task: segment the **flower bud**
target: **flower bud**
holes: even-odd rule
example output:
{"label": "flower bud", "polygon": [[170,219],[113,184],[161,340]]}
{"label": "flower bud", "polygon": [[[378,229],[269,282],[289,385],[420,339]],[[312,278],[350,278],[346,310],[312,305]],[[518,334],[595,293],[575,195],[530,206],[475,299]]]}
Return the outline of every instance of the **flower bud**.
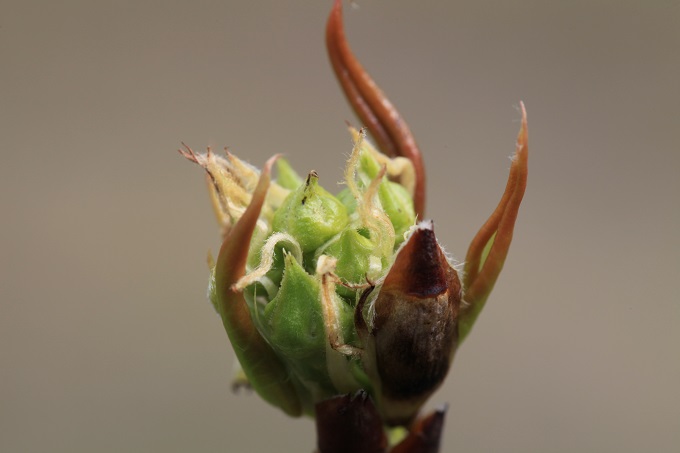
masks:
{"label": "flower bud", "polygon": [[[412,195],[413,187],[413,167],[410,161],[403,158],[390,159],[380,153],[367,140],[361,140],[360,145],[360,155],[356,169],[359,186],[365,187],[379,175],[381,166],[385,165],[387,176],[399,180],[399,183],[386,179],[380,182],[378,189],[378,198],[393,227],[395,234],[395,246],[400,245],[404,239],[404,235],[414,224],[416,220]],[[340,192],[337,197],[347,207],[350,214],[356,210],[356,200],[349,188]],[[350,127],[350,132],[355,140],[359,140],[360,132]]]}
{"label": "flower bud", "polygon": [[305,182],[289,194],[275,214],[273,221],[273,230],[288,233],[297,239],[304,252],[313,251],[319,247],[339,232],[347,225],[348,215],[345,206],[336,198],[329,193],[318,184],[318,175],[313,170],[308,176]]}
{"label": "flower bud", "polygon": [[[381,270],[381,261],[374,256],[375,244],[355,229],[346,229],[341,235],[339,239],[331,244],[328,248],[324,250],[324,254],[337,258],[335,273],[342,281],[351,284],[360,284],[365,282],[365,277]],[[354,299],[356,291],[338,284],[336,291],[342,296]]]}
{"label": "flower bud", "polygon": [[378,190],[379,199],[395,230],[395,245],[399,245],[403,242],[405,233],[412,227],[415,222],[416,218],[411,197],[402,185],[389,181],[383,181]]}
{"label": "flower bud", "polygon": [[[498,205],[471,244],[467,254],[463,284],[435,238],[432,221],[413,225],[425,213],[425,177],[422,156],[405,122],[349,50],[342,29],[340,0],[336,0],[327,28],[327,41],[332,65],[348,98],[385,153],[381,153],[365,140],[366,131],[349,128],[355,143],[345,171],[346,188],[336,198],[318,185],[318,175],[312,171],[303,181],[285,161],[278,160],[278,181],[271,181],[270,171],[277,157],[270,159],[261,171],[231,155],[197,154],[187,147],[181,154],[206,169],[212,203],[224,238],[210,277],[209,296],[222,321],[243,370],[240,383],[246,380],[264,399],[290,415],[311,414],[316,404],[342,393],[365,391],[374,401],[381,420],[390,425],[411,425],[412,433],[392,451],[403,452],[427,444],[430,452],[436,450],[444,412],[422,424],[412,423],[425,400],[443,383],[458,345],[470,331],[502,269],[512,238],[513,230],[526,185],[528,154],[526,113],[522,104],[522,124],[505,192]],[[349,401],[326,405],[318,414],[331,420],[335,408],[352,407]],[[359,414],[370,414],[363,404],[354,404]],[[346,423],[352,429],[365,423],[360,419]],[[383,437],[378,436],[377,448],[383,448]]]}

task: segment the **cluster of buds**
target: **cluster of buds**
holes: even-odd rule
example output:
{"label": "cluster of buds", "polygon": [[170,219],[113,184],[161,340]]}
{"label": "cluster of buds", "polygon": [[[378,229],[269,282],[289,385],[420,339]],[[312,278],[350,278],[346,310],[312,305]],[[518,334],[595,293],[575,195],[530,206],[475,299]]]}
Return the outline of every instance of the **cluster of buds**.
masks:
{"label": "cluster of buds", "polygon": [[[366,138],[365,129],[348,128],[355,143],[345,169],[345,188],[335,196],[324,189],[315,170],[301,178],[281,156],[273,156],[260,171],[233,155],[199,154],[186,147],[180,153],[205,169],[211,199],[224,239],[216,261],[212,263],[209,296],[224,325],[243,371],[239,383],[251,386],[262,398],[292,416],[307,414],[320,418],[333,416],[338,406],[351,407],[368,400],[382,426],[433,426],[431,416],[426,423],[415,421],[421,407],[445,378],[458,345],[469,332],[497,278],[507,254],[517,213],[526,186],[527,162],[526,114],[522,105],[522,124],[506,190],[496,210],[473,240],[463,265],[457,265],[445,254],[435,237],[433,221],[424,221],[425,177],[421,155],[406,124],[349,50],[342,28],[341,1],[336,0],[327,27],[327,44],[333,68],[352,106],[377,142],[380,152]],[[331,437],[324,426],[342,426],[335,421],[319,425],[319,450],[331,451],[321,445]],[[384,436],[377,436],[378,452],[387,448]],[[362,391],[362,397],[338,399],[338,395],[354,395]],[[271,179],[274,166],[278,177]],[[399,445],[414,441],[409,437]]]}

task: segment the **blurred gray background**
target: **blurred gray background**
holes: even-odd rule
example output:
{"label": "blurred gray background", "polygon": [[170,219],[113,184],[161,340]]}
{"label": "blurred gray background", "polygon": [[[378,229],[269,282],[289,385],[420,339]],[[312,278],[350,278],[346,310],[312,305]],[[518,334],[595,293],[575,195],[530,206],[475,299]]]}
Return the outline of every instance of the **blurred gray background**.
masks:
{"label": "blurred gray background", "polygon": [[[206,299],[206,253],[217,250],[220,236],[207,198],[202,171],[175,153],[182,140],[197,149],[226,147],[257,166],[274,153],[285,153],[301,173],[316,168],[325,187],[336,190],[351,143],[343,121],[355,121],[330,70],[322,37],[331,0],[253,1],[29,1],[0,1],[0,267],[0,450],[4,452],[312,452],[315,438],[312,420],[287,418],[252,395],[232,395],[229,385],[233,354],[218,317]],[[358,8],[345,4],[347,36],[360,59],[406,117],[425,155],[429,180],[428,216],[434,218],[440,240],[458,259],[502,194],[519,124],[518,101],[527,103],[531,152],[529,184],[506,267],[473,333],[458,352],[450,377],[428,405],[449,404],[443,452],[676,452],[680,447],[680,145],[680,5],[678,1],[447,1],[357,0]]]}

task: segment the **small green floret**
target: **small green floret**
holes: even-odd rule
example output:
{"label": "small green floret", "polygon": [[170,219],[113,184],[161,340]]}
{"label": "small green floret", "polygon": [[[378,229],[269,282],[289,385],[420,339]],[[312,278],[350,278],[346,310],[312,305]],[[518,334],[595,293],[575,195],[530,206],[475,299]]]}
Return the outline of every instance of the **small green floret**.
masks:
{"label": "small green floret", "polygon": [[318,176],[315,172],[311,172],[304,183],[288,195],[274,217],[272,226],[274,232],[285,232],[296,238],[305,253],[314,251],[341,231],[348,224],[348,215],[347,210],[341,202],[318,184]]}
{"label": "small green floret", "polygon": [[[366,276],[381,271],[381,261],[375,256],[375,244],[367,238],[363,236],[355,229],[347,229],[342,234],[339,240],[331,244],[323,253],[337,258],[337,263],[335,271],[336,275],[346,283],[355,284],[365,283]],[[337,285],[336,290],[341,296],[354,299],[356,291],[345,287],[341,285]],[[371,265],[378,268],[376,269],[371,269]]]}
{"label": "small green floret", "polygon": [[399,184],[389,181],[383,181],[379,188],[378,195],[383,208],[388,216],[395,230],[395,247],[399,245],[403,242],[405,233],[414,225],[416,218],[412,199],[407,190]]}

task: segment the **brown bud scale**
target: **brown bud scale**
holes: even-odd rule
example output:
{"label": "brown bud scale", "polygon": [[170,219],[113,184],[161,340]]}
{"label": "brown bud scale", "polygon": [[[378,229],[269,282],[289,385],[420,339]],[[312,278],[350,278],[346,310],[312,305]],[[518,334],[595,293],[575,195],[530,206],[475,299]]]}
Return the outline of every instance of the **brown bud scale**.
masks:
{"label": "brown bud scale", "polygon": [[[436,240],[431,223],[419,225],[400,251],[381,288],[375,303],[375,315],[372,334],[375,340],[376,364],[379,371],[385,410],[393,419],[389,422],[404,423],[414,416],[417,409],[442,382],[447,373],[457,345],[458,333],[457,319],[461,301],[461,286],[457,273],[448,261]],[[390,410],[393,401],[395,410]]]}

